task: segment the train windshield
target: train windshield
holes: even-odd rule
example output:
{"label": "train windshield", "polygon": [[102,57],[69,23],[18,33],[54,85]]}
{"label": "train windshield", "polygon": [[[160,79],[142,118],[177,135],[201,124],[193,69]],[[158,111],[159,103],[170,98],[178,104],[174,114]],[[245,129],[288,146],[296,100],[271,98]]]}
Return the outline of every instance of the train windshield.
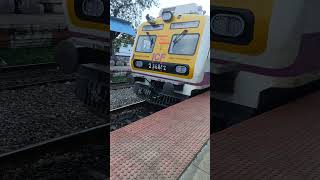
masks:
{"label": "train windshield", "polygon": [[155,46],[156,36],[154,35],[140,35],[137,42],[136,48],[135,52],[149,53],[153,52],[154,44]]}
{"label": "train windshield", "polygon": [[173,35],[171,43],[169,49],[169,54],[184,55],[194,55],[198,43],[199,35],[200,34],[177,34]]}

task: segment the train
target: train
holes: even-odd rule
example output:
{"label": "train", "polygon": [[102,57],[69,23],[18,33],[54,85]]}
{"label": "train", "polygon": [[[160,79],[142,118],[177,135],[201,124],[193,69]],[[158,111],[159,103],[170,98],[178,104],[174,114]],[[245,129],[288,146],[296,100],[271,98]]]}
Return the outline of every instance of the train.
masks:
{"label": "train", "polygon": [[109,8],[108,10],[109,1],[105,0],[64,0],[63,3],[65,18],[70,38],[59,43],[55,51],[55,60],[62,70],[66,73],[71,73],[78,72],[79,76],[76,82],[75,95],[82,101],[98,114],[104,116],[108,114],[109,100],[109,76],[110,42],[110,35]]}
{"label": "train", "polygon": [[214,131],[219,131],[235,124],[289,102],[308,93],[319,89],[320,73],[320,61],[319,57],[320,47],[320,22],[315,19],[320,16],[318,8],[320,5],[320,1],[316,0],[267,0],[256,2],[256,0],[240,0],[236,1],[222,0],[211,0],[211,59],[211,79],[213,79],[211,87],[211,96],[213,120],[213,127]]}
{"label": "train", "polygon": [[155,18],[148,15],[146,17],[147,21],[142,23],[137,29],[137,34],[134,42],[132,54],[130,58],[130,65],[132,73],[130,79],[133,84],[137,96],[142,98],[150,103],[162,106],[168,106],[181,101],[204,91],[210,87],[210,18],[202,8],[196,4],[192,3],[173,7],[164,8],[159,12],[159,17]]}

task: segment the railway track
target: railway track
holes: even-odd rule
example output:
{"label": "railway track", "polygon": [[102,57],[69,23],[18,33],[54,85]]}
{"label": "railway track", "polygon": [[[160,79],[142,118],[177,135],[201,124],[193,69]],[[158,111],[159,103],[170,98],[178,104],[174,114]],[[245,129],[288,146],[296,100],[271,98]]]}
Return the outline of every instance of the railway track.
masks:
{"label": "railway track", "polygon": [[31,86],[43,85],[48,83],[52,83],[72,81],[76,79],[76,74],[65,74],[59,70],[57,63],[45,63],[43,64],[34,64],[28,65],[14,66],[4,67],[0,68],[0,90],[10,90],[23,88]]}
{"label": "railway track", "polygon": [[0,73],[13,72],[20,71],[24,71],[25,69],[29,69],[29,70],[33,69],[46,68],[56,68],[57,66],[57,64],[55,63],[40,63],[38,64],[32,64],[22,65],[12,66],[8,66],[0,67]]}
{"label": "railway track", "polygon": [[[42,64],[36,64],[2,67],[0,69],[0,90],[10,90],[19,89],[27,87],[34,86],[44,85],[50,83],[58,83],[70,81],[76,81],[76,74],[65,74],[59,70],[58,64],[54,63],[44,63]],[[111,83],[110,88],[111,90],[115,90],[134,87],[129,83]]]}
{"label": "railway track", "polygon": [[[37,169],[41,169],[43,178],[47,178],[53,174],[60,174],[61,178],[65,177],[65,168],[74,168],[76,167],[61,167],[60,171],[51,165],[48,168],[48,164],[62,164],[66,164],[66,162],[62,162],[61,157],[66,154],[72,157],[72,154],[78,154],[78,159],[71,158],[69,157],[67,162],[73,164],[73,166],[77,166],[77,164],[86,164],[90,167],[90,164],[84,163],[92,158],[96,163],[100,164],[100,167],[96,168],[98,170],[93,170],[93,168],[84,169],[81,171],[89,171],[87,172],[82,172],[82,176],[85,176],[91,179],[104,179],[107,177],[108,161],[108,139],[109,123],[88,129],[82,131],[46,141],[20,149],[15,151],[0,155],[0,178],[9,177],[17,177],[16,170],[23,168],[21,175],[25,178],[25,174],[30,171],[30,167],[35,169],[33,173],[39,173]],[[87,152],[87,155],[86,159],[79,158],[79,154],[84,153],[80,150],[87,147],[95,147],[90,151],[95,151],[95,149],[100,148],[98,155],[93,152]],[[77,176],[77,170],[70,176]],[[95,157],[100,156],[99,160],[95,159]],[[58,177],[50,177],[54,179]],[[38,164],[33,166],[32,164]],[[40,166],[46,166],[43,168]],[[71,162],[71,161],[76,161],[72,163]]]}
{"label": "railway track", "polygon": [[152,114],[164,108],[161,107],[152,105],[145,101],[140,101],[135,103],[134,103],[118,108],[116,108],[110,111],[110,131],[113,131],[120,128],[125,126],[133,122],[143,118]]}
{"label": "railway track", "polygon": [[[87,172],[86,175],[91,175],[90,178],[95,179],[104,179],[107,177],[108,161],[109,132],[122,127],[130,123],[140,119],[157,111],[160,110],[159,107],[154,107],[144,101],[141,101],[118,108],[110,110],[110,121],[102,125],[67,135],[42,142],[37,144],[28,146],[18,150],[0,155],[0,174],[9,174],[16,171],[17,167],[23,167],[25,171],[29,171],[30,167],[35,167],[39,168],[40,165],[30,165],[33,164],[49,164],[42,161],[56,164],[55,160],[59,162],[63,154],[77,154],[82,147],[99,147],[103,149],[98,155],[104,158],[94,161],[97,163],[101,163],[105,162],[105,167],[99,169],[107,170],[103,172],[92,171],[89,167],[90,172]],[[50,171],[45,167],[44,169],[50,173]],[[75,164],[80,162],[79,158]],[[97,148],[93,148],[92,152]],[[27,174],[23,170],[23,174]],[[96,156],[93,153],[92,156]],[[55,169],[51,170],[55,172]],[[10,175],[5,177],[11,177]]]}

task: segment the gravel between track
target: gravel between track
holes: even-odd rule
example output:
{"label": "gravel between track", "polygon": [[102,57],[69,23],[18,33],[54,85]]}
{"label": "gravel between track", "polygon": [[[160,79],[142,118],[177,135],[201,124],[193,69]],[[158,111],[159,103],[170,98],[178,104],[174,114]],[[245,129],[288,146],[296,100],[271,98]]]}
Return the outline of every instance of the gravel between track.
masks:
{"label": "gravel between track", "polygon": [[43,86],[28,87],[23,89],[6,91],[0,91],[0,153],[4,153],[53,138],[72,133],[88,128],[107,123],[106,119],[99,118],[89,111],[74,95],[74,83],[65,83],[63,84],[51,84]]}
{"label": "gravel between track", "polygon": [[120,107],[126,105],[134,103],[143,100],[139,98],[134,94],[133,87],[130,88],[121,89],[115,90],[111,90],[110,104],[110,108],[112,109]]}
{"label": "gravel between track", "polygon": [[109,163],[108,164],[109,155],[106,146],[90,146],[81,148],[76,152],[72,152],[60,155],[48,154],[44,157],[35,163],[13,168],[8,168],[0,170],[0,179],[7,180],[17,179],[22,180],[26,179],[53,180],[62,180],[66,179],[83,180],[103,180],[107,179],[108,175]]}
{"label": "gravel between track", "polygon": [[[74,82],[68,83],[50,84],[42,86],[37,86],[16,90],[12,90],[0,91],[0,154],[14,150],[36,143],[82,130],[88,128],[107,123],[107,120],[98,117],[89,111],[87,107],[82,104],[74,95]],[[126,89],[111,90],[110,107],[112,109],[136,102],[141,101],[134,93],[132,88],[124,88]]]}

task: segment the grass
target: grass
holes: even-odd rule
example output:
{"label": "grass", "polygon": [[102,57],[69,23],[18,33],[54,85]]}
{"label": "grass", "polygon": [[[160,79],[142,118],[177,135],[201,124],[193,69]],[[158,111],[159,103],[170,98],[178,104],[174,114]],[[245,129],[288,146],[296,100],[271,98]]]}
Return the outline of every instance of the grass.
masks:
{"label": "grass", "polygon": [[128,82],[128,78],[125,76],[118,76],[116,77],[112,77],[111,80],[112,83],[124,83]]}
{"label": "grass", "polygon": [[14,65],[19,65],[32,64],[43,63],[54,62],[54,48],[21,48],[13,49],[7,48],[4,48],[0,49],[0,58],[2,58],[9,66]]}

